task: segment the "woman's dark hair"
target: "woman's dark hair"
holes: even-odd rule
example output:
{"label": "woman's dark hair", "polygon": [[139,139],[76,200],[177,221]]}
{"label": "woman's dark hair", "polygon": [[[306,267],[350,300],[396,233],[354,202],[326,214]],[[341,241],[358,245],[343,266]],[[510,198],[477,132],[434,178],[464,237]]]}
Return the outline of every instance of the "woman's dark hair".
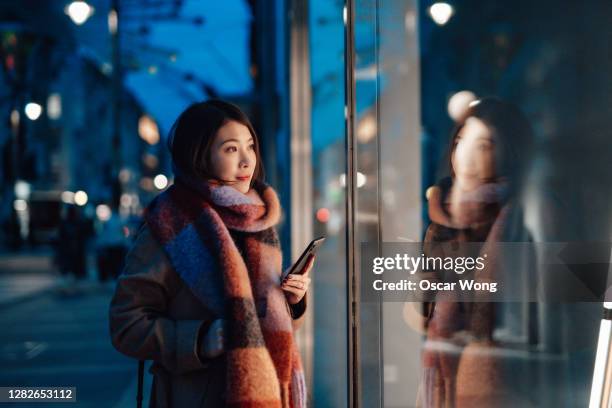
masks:
{"label": "woman's dark hair", "polygon": [[486,97],[472,103],[460,122],[456,126],[451,135],[449,154],[449,165],[451,177],[455,177],[452,162],[452,157],[456,148],[459,135],[467,119],[471,117],[479,119],[489,128],[492,133],[495,149],[495,155],[496,177],[505,177],[512,192],[516,192],[523,181],[531,153],[531,146],[533,139],[533,133],[531,125],[523,113],[514,105],[493,97]]}
{"label": "woman's dark hair", "polygon": [[246,126],[251,134],[255,146],[256,162],[252,182],[256,180],[261,181],[263,177],[263,167],[260,154],[259,140],[249,119],[236,105],[220,100],[208,100],[208,101],[191,104],[185,111],[181,113],[171,128],[168,140],[168,148],[175,166],[181,171],[189,175],[205,180],[214,179],[211,167],[210,153],[212,145],[218,130],[231,120]]}

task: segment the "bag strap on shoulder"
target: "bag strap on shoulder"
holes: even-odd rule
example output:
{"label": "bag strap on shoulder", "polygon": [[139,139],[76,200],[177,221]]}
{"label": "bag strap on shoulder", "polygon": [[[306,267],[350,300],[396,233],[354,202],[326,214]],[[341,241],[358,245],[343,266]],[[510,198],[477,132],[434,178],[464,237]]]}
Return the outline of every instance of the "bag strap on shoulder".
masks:
{"label": "bag strap on shoulder", "polygon": [[143,389],[144,367],[144,360],[139,360],[138,365],[138,381],[137,402],[137,408],[142,408],[143,394]]}

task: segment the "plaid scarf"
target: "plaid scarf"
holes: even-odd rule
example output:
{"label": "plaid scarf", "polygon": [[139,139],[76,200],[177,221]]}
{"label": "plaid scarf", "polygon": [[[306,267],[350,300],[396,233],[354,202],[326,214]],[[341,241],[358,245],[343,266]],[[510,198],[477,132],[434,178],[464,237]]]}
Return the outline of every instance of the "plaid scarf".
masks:
{"label": "plaid scarf", "polygon": [[[306,389],[300,356],[293,337],[292,321],[284,294],[279,286],[282,260],[278,236],[274,227],[279,221],[281,209],[277,195],[271,187],[257,181],[246,195],[230,186],[213,183],[199,183],[178,173],[175,184],[155,198],[145,212],[145,220],[164,249],[177,273],[201,302],[226,320],[225,344],[227,363],[226,406],[231,407],[266,407],[306,408]],[[241,254],[228,229],[240,232],[245,237]]]}

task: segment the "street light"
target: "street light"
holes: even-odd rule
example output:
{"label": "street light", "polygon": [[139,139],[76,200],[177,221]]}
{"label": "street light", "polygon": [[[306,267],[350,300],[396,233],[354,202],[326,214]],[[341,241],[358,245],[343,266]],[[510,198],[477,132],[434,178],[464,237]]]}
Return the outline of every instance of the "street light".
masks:
{"label": "street light", "polygon": [[41,105],[37,103],[32,102],[27,104],[26,103],[25,110],[26,115],[30,120],[34,121],[37,120],[40,116],[42,112],[42,107]]}
{"label": "street light", "polygon": [[83,206],[87,204],[88,200],[88,196],[84,191],[80,190],[74,194],[74,202],[79,206]]}
{"label": "street light", "polygon": [[429,13],[431,17],[435,23],[441,26],[446,24],[450,19],[454,13],[454,9],[450,4],[443,2],[438,2],[434,4],[429,8]]}
{"label": "street light", "polygon": [[144,115],[139,118],[138,125],[138,132],[140,137],[150,145],[154,145],[158,143],[160,139],[159,130],[157,125],[151,117],[147,115]]}
{"label": "street light", "polygon": [[65,8],[65,12],[71,19],[76,25],[80,25],[84,24],[91,15],[93,15],[93,8],[89,4],[84,1],[74,1]]}
{"label": "street light", "polygon": [[168,183],[168,180],[166,176],[162,174],[158,174],[154,179],[154,185],[158,190],[162,190],[167,187]]}

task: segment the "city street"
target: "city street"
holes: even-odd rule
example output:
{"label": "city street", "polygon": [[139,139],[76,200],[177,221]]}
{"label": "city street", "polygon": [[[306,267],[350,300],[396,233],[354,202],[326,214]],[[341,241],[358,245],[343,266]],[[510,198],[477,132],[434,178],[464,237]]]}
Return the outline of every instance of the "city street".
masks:
{"label": "city street", "polygon": [[[10,301],[0,301],[0,324],[3,329],[0,335],[0,386],[65,386],[76,387],[77,407],[131,407],[135,405],[137,377],[137,362],[119,353],[113,348],[109,338],[107,310],[115,282],[100,284],[91,278],[73,286],[71,290],[66,290],[53,270],[41,271],[40,266],[48,265],[44,258],[29,256],[27,262],[13,262],[12,268],[1,262],[0,277],[1,295]],[[149,394],[150,375],[146,372],[145,397]],[[38,404],[18,404],[22,406],[41,406]],[[20,292],[11,289],[22,285]],[[68,403],[53,406],[76,406]],[[23,282],[31,282],[29,286]]]}

